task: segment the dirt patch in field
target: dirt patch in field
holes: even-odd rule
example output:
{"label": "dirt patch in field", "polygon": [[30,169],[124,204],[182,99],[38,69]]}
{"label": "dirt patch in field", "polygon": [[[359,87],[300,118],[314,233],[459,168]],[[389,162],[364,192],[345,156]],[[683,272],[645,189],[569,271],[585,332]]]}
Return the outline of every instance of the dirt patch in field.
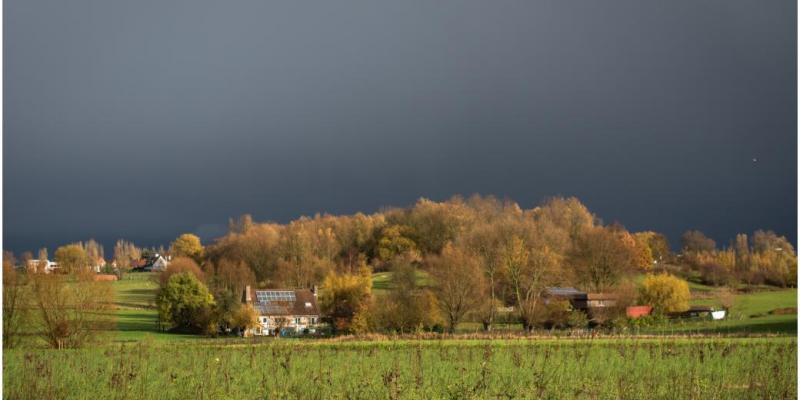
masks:
{"label": "dirt patch in field", "polygon": [[769,314],[774,315],[796,315],[797,313],[797,308],[795,307],[787,307],[783,308],[780,308],[774,309],[769,312]]}

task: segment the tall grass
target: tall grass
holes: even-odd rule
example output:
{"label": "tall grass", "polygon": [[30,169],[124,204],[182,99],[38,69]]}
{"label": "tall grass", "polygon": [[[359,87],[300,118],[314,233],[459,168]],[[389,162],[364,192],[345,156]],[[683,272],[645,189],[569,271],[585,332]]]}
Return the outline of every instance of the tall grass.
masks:
{"label": "tall grass", "polygon": [[68,398],[125,399],[254,399],[377,399],[554,398],[628,399],[677,398],[794,398],[796,390],[796,340],[792,338],[749,339],[658,339],[551,340],[444,340],[360,341],[346,342],[277,340],[256,345],[246,343],[219,345],[212,341],[166,345],[149,342],[92,349],[59,351],[22,349],[5,352],[3,398],[16,399]]}

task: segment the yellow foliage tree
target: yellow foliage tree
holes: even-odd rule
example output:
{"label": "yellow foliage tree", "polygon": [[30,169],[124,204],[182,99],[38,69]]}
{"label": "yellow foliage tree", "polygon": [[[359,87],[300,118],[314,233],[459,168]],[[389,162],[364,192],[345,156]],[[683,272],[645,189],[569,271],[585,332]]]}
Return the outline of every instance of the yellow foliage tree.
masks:
{"label": "yellow foliage tree", "polygon": [[646,276],[643,282],[640,293],[640,300],[646,304],[651,305],[656,313],[678,312],[687,310],[689,308],[690,292],[687,282],[670,274],[651,274]]}
{"label": "yellow foliage tree", "polygon": [[193,259],[199,263],[203,256],[204,249],[198,236],[190,233],[180,235],[171,245],[170,250],[172,257],[188,257]]}
{"label": "yellow foliage tree", "polygon": [[244,331],[254,328],[258,325],[258,314],[252,305],[244,304],[234,313],[233,317],[234,317],[231,325]]}
{"label": "yellow foliage tree", "polygon": [[364,321],[365,313],[370,303],[372,282],[370,272],[363,272],[357,275],[331,273],[325,280],[320,290],[320,303],[322,312],[332,320],[333,329],[338,333],[353,333],[354,329],[358,333],[365,331],[366,321]]}
{"label": "yellow foliage tree", "polygon": [[62,271],[68,273],[84,271],[89,265],[89,259],[87,253],[80,244],[70,244],[58,248],[55,253],[55,259]]}

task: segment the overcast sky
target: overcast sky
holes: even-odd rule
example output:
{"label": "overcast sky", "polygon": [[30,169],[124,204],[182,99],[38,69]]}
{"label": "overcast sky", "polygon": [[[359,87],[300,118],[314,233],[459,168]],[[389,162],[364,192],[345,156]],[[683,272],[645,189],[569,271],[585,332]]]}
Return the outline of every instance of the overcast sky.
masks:
{"label": "overcast sky", "polygon": [[318,212],[349,213],[410,204],[420,197],[442,200],[456,194],[482,193],[511,198],[528,208],[553,195],[577,196],[606,222],[619,221],[631,230],[655,230],[667,233],[676,248],[682,231],[699,228],[724,245],[737,233],[769,228],[796,241],[797,197],[796,1],[730,0],[363,1],[171,0],[5,0],[4,25],[3,245],[18,252],[93,238],[103,241],[109,254],[114,239],[125,238],[142,245],[166,244],[181,232],[199,232],[205,239],[222,233],[229,217],[251,212],[257,220],[285,221]]}

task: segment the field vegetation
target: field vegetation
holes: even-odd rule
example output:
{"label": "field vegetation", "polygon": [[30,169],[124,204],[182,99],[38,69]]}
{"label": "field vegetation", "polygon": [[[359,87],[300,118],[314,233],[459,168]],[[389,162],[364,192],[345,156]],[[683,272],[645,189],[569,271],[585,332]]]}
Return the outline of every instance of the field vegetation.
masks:
{"label": "field vegetation", "polygon": [[216,341],[202,340],[177,344],[159,344],[150,342],[59,352],[19,348],[5,353],[4,399],[78,399],[87,397],[113,399],[162,399],[169,398],[224,399],[260,398],[281,399],[363,399],[582,398],[590,399],[755,398],[787,399],[796,396],[796,341],[791,338],[763,339],[699,339],[664,338],[658,339],[465,340],[323,341],[276,340],[256,345],[243,341],[221,345]]}

